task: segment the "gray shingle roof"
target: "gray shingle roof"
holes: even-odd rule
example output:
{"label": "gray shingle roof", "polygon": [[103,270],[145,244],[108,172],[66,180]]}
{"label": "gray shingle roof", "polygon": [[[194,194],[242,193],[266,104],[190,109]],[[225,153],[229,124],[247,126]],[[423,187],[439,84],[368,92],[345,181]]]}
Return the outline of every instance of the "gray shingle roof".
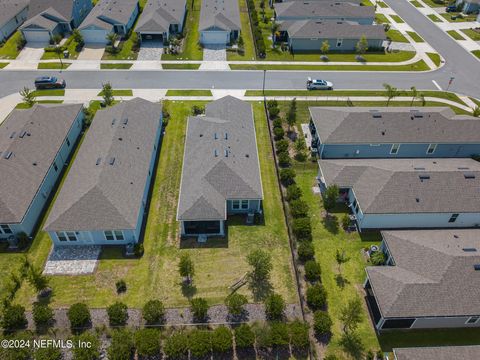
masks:
{"label": "gray shingle roof", "polygon": [[278,18],[290,18],[309,19],[338,17],[347,18],[374,18],[375,14],[375,10],[373,6],[359,6],[344,2],[337,2],[333,0],[329,2],[323,1],[309,1],[299,0],[275,4],[275,13]]}
{"label": "gray shingle roof", "polygon": [[21,27],[22,30],[28,27],[38,27],[52,31],[59,23],[48,18],[45,15],[61,20],[63,22],[70,22],[73,16],[73,10],[74,0],[30,0],[27,20]]}
{"label": "gray shingle roof", "polygon": [[328,21],[303,20],[301,21],[286,21],[281,23],[280,29],[283,31],[287,31],[290,38],[313,38],[336,39],[340,38],[347,39],[360,39],[363,35],[368,39],[378,39],[382,40],[386,39],[384,27],[380,25],[360,25],[356,23]]}
{"label": "gray shingle roof", "polygon": [[393,108],[365,108],[361,107],[347,108],[325,107],[310,107],[310,113],[321,141],[328,144],[389,143],[480,143],[480,120],[471,116],[456,116],[450,108],[436,107],[411,108],[407,107]]}
{"label": "gray shingle roof", "polygon": [[[118,104],[108,109],[98,111],[73,164],[44,227],[48,231],[87,231],[121,229],[119,230],[135,229],[142,204],[142,199],[147,179],[157,131],[160,125],[162,106],[138,98]],[[114,163],[110,165],[112,158]]]}
{"label": "gray shingle roof", "polygon": [[[427,317],[480,315],[480,271],[474,270],[474,265],[480,264],[480,245],[479,241],[480,231],[473,229],[458,229],[452,230],[392,231],[382,232],[384,240],[395,263],[395,266],[385,266],[367,267],[366,270],[376,299],[383,317],[387,318],[404,317]],[[477,251],[463,251],[468,248],[473,248]]]}
{"label": "gray shingle roof", "polygon": [[111,30],[113,26],[119,24],[126,25],[138,5],[138,0],[124,0],[120,1],[116,0],[100,0],[93,8],[78,28],[81,30],[91,26],[95,26],[107,30]]}
{"label": "gray shingle roof", "polygon": [[[206,116],[190,117],[188,121],[180,196],[177,216],[179,220],[215,220],[226,219],[226,199],[262,199],[263,195],[252,109],[249,103],[228,96],[206,105]],[[224,154],[228,150],[228,157]]]}
{"label": "gray shingle roof", "polygon": [[[21,222],[40,187],[76,118],[82,110],[82,105],[37,105],[27,110],[15,110],[11,113],[0,127],[0,224]],[[11,151],[10,159],[4,159]],[[60,170],[63,164],[57,164]]]}
{"label": "gray shingle roof", "polygon": [[[434,213],[449,213],[480,212],[480,163],[470,159],[351,159],[347,160],[319,160],[320,168],[327,185],[336,184],[342,188],[353,188],[360,207],[364,214]],[[474,179],[466,179],[465,174],[475,175]],[[420,179],[428,175],[430,179]]]}
{"label": "gray shingle roof", "polygon": [[180,24],[183,20],[186,9],[186,0],[148,0],[139,19],[135,30],[138,32],[168,32],[170,24]]}
{"label": "gray shingle roof", "polygon": [[199,29],[201,31],[214,27],[224,30],[232,31],[233,30],[240,30],[241,28],[239,5],[237,0],[202,0]]}
{"label": "gray shingle roof", "polygon": [[480,346],[476,345],[472,346],[449,346],[433,347],[399,348],[393,349],[395,360],[451,360],[455,359],[468,360],[476,360],[480,359]]}
{"label": "gray shingle roof", "polygon": [[28,4],[28,0],[0,0],[0,27],[4,26],[7,23],[23,10]]}

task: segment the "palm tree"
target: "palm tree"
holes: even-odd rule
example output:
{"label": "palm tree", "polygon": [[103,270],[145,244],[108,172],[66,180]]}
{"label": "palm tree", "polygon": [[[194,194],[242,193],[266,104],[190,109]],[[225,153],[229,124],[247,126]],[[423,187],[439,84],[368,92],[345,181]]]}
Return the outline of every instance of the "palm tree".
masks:
{"label": "palm tree", "polygon": [[412,98],[411,105],[412,107],[413,103],[417,97],[418,93],[416,88],[417,87],[413,86],[410,88],[412,93]]}
{"label": "palm tree", "polygon": [[63,56],[63,52],[62,47],[61,47],[57,45],[56,47],[55,45],[54,51],[57,55],[60,61],[61,65],[61,70],[63,70],[63,59],[62,61]]}
{"label": "palm tree", "polygon": [[399,92],[397,88],[392,86],[392,85],[385,83],[384,82],[383,86],[385,89],[386,90],[387,102],[386,106],[388,107],[391,100],[399,95]]}
{"label": "palm tree", "polygon": [[114,49],[115,47],[115,43],[117,42],[118,38],[118,34],[111,32],[113,33],[109,33],[106,37],[109,42],[112,46]]}
{"label": "palm tree", "polygon": [[273,21],[271,26],[272,36],[272,42],[274,49],[275,47],[275,43],[276,43],[275,39],[275,35],[278,30],[280,26],[279,24],[274,21]]}

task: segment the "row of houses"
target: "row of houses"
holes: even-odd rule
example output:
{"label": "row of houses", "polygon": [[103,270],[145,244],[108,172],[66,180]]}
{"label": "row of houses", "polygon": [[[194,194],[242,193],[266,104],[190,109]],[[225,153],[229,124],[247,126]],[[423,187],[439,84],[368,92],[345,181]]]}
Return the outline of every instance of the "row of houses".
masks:
{"label": "row of houses", "polygon": [[330,186],[337,185],[340,193],[339,200],[347,204],[359,231],[382,229],[382,243],[381,248],[386,258],[386,266],[367,267],[364,287],[373,322],[377,330],[463,327],[480,327],[480,244],[478,239],[480,232],[480,163],[470,158],[480,153],[480,121],[474,117],[456,115],[448,108],[312,108],[310,110],[310,130],[312,137],[312,151],[318,155],[319,172],[317,178],[322,194]]}

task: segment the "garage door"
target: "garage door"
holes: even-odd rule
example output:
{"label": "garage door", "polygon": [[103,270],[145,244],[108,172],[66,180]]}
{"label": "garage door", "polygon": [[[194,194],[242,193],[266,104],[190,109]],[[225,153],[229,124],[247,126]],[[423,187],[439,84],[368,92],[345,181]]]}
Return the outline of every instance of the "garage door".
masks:
{"label": "garage door", "polygon": [[27,42],[39,42],[48,43],[50,40],[50,36],[48,31],[24,31],[23,33],[25,38]]}
{"label": "garage door", "polygon": [[107,32],[102,30],[82,30],[81,33],[86,44],[92,43],[101,44],[106,44],[107,42],[106,35],[107,37]]}
{"label": "garage door", "polygon": [[229,41],[229,33],[224,31],[203,31],[201,35],[201,40],[202,44],[209,45],[213,45],[217,44],[220,45],[224,45],[228,43]]}

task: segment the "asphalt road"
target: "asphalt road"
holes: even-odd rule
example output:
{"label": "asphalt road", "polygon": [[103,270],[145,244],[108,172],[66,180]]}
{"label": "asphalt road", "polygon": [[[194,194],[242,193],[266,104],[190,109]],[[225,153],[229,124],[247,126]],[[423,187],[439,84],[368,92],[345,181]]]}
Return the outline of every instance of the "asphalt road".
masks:
{"label": "asphalt road", "polygon": [[[266,89],[305,89],[306,77],[324,78],[333,82],[336,89],[381,89],[384,82],[402,89],[409,89],[412,85],[419,89],[437,89],[432,80],[436,81],[443,90],[447,87],[450,77],[454,75],[455,79],[449,90],[480,98],[480,62],[471,55],[405,0],[384,0],[446,59],[446,64],[439,70],[424,73],[406,72],[361,72],[267,71]],[[221,89],[261,89],[263,82],[263,71],[257,71],[145,71],[97,71],[68,71],[59,75],[67,81],[69,88],[84,89],[100,88],[102,83],[110,81],[115,88],[128,88],[206,89],[210,88]],[[25,86],[32,87],[32,82],[34,77],[46,71],[0,71],[0,96],[4,96],[18,91]],[[48,70],[48,74],[55,73]]]}

